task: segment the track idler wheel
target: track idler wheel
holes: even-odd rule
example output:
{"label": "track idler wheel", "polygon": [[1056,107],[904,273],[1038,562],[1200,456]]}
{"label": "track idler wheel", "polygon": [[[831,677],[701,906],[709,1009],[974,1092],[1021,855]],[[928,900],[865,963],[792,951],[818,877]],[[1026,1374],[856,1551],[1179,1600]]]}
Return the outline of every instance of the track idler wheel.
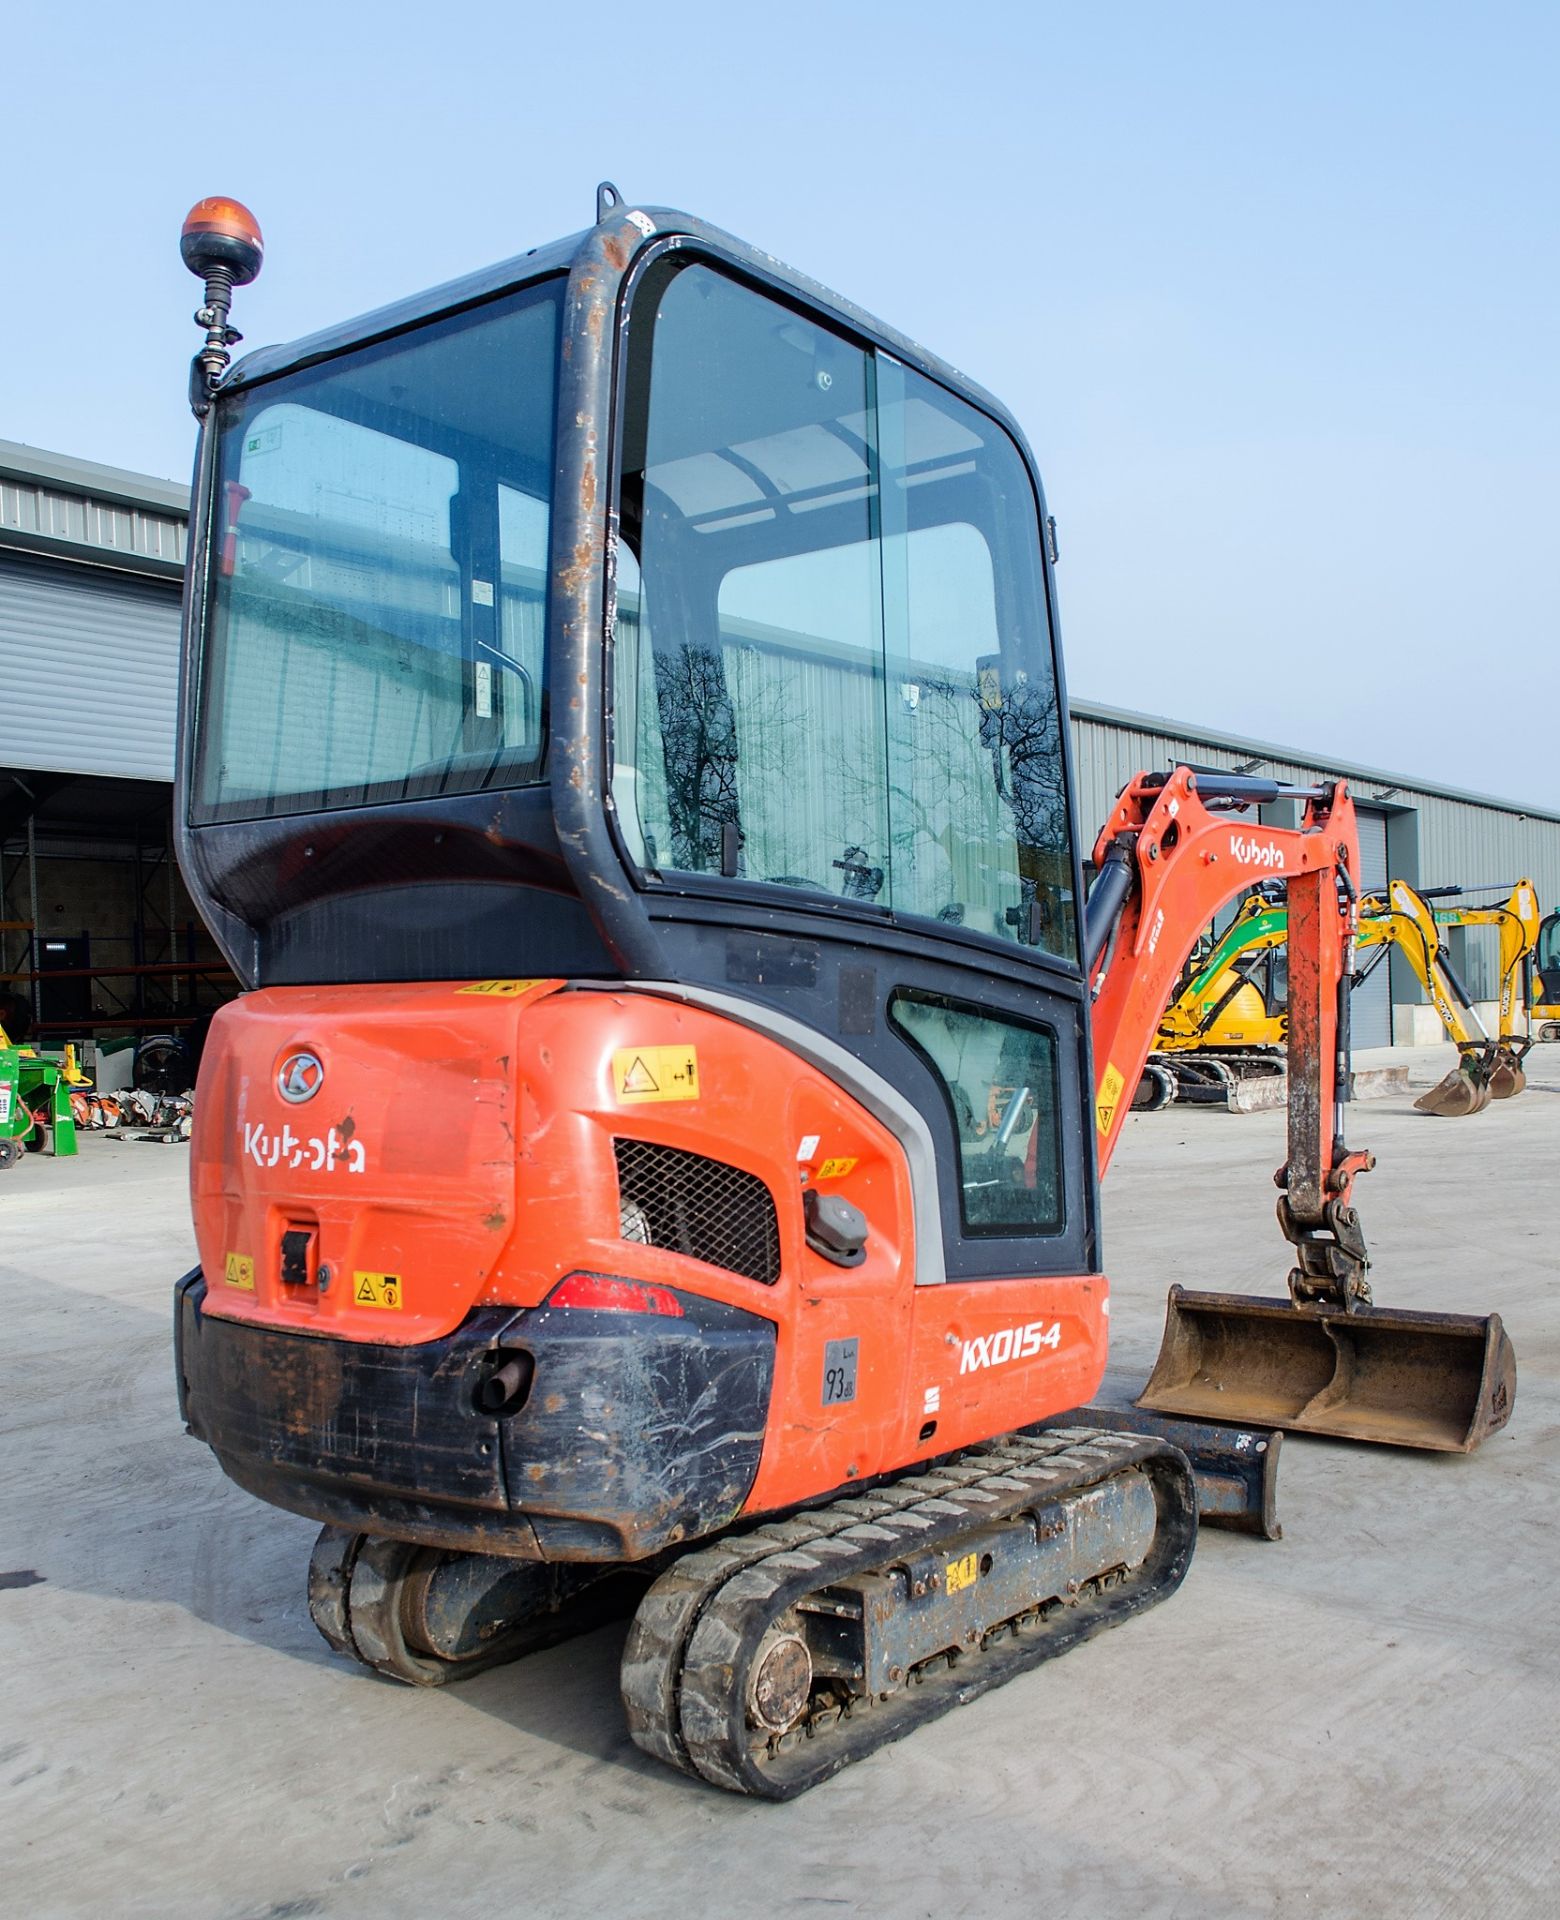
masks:
{"label": "track idler wheel", "polygon": [[1175,1077],[1168,1067],[1150,1059],[1145,1065],[1131,1100],[1131,1111],[1151,1112],[1162,1110],[1175,1102],[1177,1092]]}
{"label": "track idler wheel", "polygon": [[593,1628],[625,1607],[612,1566],[562,1567],[489,1555],[462,1554],[326,1525],[317,1539],[308,1571],[308,1604],[315,1626],[332,1649],[405,1684],[430,1687],[462,1679]]}

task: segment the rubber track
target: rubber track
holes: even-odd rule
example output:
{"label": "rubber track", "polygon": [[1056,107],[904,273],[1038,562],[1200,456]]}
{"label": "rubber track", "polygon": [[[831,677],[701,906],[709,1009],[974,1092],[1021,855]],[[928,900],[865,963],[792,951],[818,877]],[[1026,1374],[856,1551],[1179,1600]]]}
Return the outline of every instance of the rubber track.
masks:
{"label": "rubber track", "polygon": [[[988,1465],[949,1464],[860,1496],[853,1496],[795,1518],[769,1524],[684,1556],[654,1584],[635,1614],[623,1655],[622,1693],[630,1734],[642,1750],[691,1775],[699,1773],[684,1743],[680,1727],[679,1696],[682,1665],[689,1638],[705,1605],[724,1580],[779,1552],[812,1544],[823,1537],[915,1506],[928,1498],[971,1485],[992,1471]],[[1057,1437],[1054,1447],[1037,1449],[1040,1453],[1062,1451],[1068,1440]]]}
{"label": "rubber track", "polygon": [[[1196,1538],[1196,1494],[1182,1456],[1152,1437],[1059,1428],[1042,1435],[1012,1435],[961,1455],[946,1465],[687,1555],[656,1583],[636,1613],[623,1660],[622,1689],[630,1732],[643,1751],[722,1787],[767,1798],[788,1799],[867,1752],[1169,1595],[1184,1576]],[[855,1701],[830,1724],[787,1739],[790,1745],[759,1764],[745,1720],[745,1674],[768,1624],[808,1592],[893,1563],[907,1547],[942,1550],[969,1529],[1057,1501],[1129,1467],[1142,1467],[1156,1483],[1161,1523],[1149,1561],[1125,1583],[1059,1608],[1042,1624],[1007,1633],[991,1648],[967,1654],[883,1702]]]}
{"label": "rubber track", "polygon": [[316,1627],[332,1649],[392,1680],[423,1687],[458,1681],[590,1631],[627,1610],[605,1572],[602,1580],[572,1596],[567,1603],[498,1633],[481,1652],[456,1660],[423,1652],[407,1642],[401,1621],[403,1583],[439,1552],[403,1541],[325,1526],[311,1555],[308,1580],[309,1611]]}

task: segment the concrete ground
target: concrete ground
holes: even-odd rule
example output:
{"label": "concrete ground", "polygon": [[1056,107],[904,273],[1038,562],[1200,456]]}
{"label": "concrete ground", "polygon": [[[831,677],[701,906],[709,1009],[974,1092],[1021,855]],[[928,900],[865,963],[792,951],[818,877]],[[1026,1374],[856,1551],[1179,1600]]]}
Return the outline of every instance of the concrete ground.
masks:
{"label": "concrete ground", "polygon": [[[1357,1108],[1352,1134],[1381,1160],[1359,1191],[1382,1303],[1502,1313],[1519,1354],[1513,1424],[1472,1457],[1410,1456],[1336,1442],[1286,1440],[1279,1482],[1282,1543],[1203,1532],[1188,1582],[1169,1603],[933,1725],[784,1808],[744,1802],[664,1771],[631,1748],[616,1700],[620,1626],[442,1692],[414,1693],[347,1667],[319,1641],[304,1609],[303,1576],[314,1528],[239,1493],[176,1422],[169,1352],[169,1285],[191,1262],[183,1149],[89,1138],[78,1162],[27,1161],[0,1187],[0,1901],[17,1916],[146,1916],[148,1920],[384,1920],[384,1916],[770,1916],[790,1914],[1133,1916],[1553,1916],[1560,1908],[1560,1537],[1549,1506],[1560,1480],[1560,1046],[1537,1051],[1529,1095],[1462,1122],[1428,1120],[1399,1098]],[[1175,1111],[1134,1117],[1106,1186],[1107,1263],[1115,1284],[1116,1369],[1141,1381],[1156,1350],[1167,1283],[1279,1293],[1287,1261],[1272,1216],[1284,1117]],[[1444,1048],[1413,1057],[1420,1088],[1451,1062]]]}

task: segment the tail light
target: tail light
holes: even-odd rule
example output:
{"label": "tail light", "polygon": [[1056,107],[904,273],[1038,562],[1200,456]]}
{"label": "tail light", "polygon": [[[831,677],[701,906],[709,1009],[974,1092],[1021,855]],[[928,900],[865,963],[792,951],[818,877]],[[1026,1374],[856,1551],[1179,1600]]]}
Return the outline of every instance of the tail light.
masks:
{"label": "tail light", "polygon": [[669,1289],[632,1280],[582,1272],[567,1276],[550,1294],[546,1303],[548,1307],[651,1314],[679,1318],[684,1317],[684,1307],[676,1294]]}

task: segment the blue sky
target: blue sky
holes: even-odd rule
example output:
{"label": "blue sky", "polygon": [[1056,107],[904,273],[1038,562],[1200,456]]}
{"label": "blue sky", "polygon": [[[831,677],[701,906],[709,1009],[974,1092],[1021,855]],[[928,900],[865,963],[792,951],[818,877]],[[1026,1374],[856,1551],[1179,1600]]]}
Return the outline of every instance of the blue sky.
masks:
{"label": "blue sky", "polygon": [[992,387],[1026,426],[1061,526],[1063,639],[1074,693],[1557,808],[1560,526],[1560,4],[930,5],[532,5],[272,4],[215,15],[214,52],[200,54],[200,11],[146,0],[135,10],[86,3],[11,15],[4,31],[9,188],[0,206],[0,436],[182,479],[193,441],[183,395],[196,287],[176,256],[182,214],[204,192],[236,193],[260,216],[269,257],[236,313],[250,344],[289,337],[589,223],[596,179],[612,176],[633,200],[687,207],[834,285]]}

